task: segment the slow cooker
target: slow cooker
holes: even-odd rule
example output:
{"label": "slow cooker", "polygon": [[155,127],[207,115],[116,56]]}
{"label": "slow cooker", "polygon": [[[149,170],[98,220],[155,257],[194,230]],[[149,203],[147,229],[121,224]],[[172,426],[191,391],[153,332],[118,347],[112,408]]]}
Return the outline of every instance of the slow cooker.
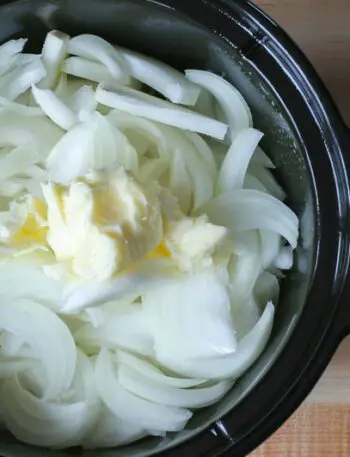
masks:
{"label": "slow cooker", "polygon": [[40,50],[44,36],[49,29],[60,29],[70,34],[93,33],[119,44],[155,57],[181,69],[194,68],[209,70],[224,76],[242,92],[251,107],[255,126],[265,133],[263,146],[277,166],[277,177],[286,190],[289,204],[301,220],[301,234],[293,269],[283,282],[282,293],[272,336],[264,353],[221,402],[196,414],[183,432],[169,435],[165,438],[150,438],[119,449],[88,451],[79,450],[51,451],[23,445],[4,431],[0,436],[0,454],[7,457],[58,457],[78,455],[82,457],[141,457],[154,455],[190,457],[239,456],[247,455],[282,424],[306,397],[324,370],[340,342],[350,331],[349,235],[350,231],[349,206],[350,134],[329,94],[305,56],[277,24],[247,0],[24,0],[8,1],[0,1],[0,42],[19,37],[28,37],[36,52]]}

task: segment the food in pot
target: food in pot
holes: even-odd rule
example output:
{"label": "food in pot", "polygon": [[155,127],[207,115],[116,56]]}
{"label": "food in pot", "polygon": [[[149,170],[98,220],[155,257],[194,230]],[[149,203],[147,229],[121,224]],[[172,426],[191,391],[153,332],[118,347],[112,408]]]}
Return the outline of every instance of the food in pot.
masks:
{"label": "food in pot", "polygon": [[41,55],[22,53],[26,39],[10,40],[0,48],[0,421],[19,441],[55,449],[76,446],[91,448],[120,446],[148,435],[163,436],[168,432],[182,430],[196,410],[218,402],[264,350],[272,328],[282,270],[291,269],[298,236],[298,218],[283,202],[285,195],[272,173],[274,165],[259,145],[264,134],[254,128],[250,109],[241,94],[222,77],[203,70],[187,70],[185,74],[149,57],[113,45],[96,36],[85,34],[73,38],[54,30],[46,36]]}

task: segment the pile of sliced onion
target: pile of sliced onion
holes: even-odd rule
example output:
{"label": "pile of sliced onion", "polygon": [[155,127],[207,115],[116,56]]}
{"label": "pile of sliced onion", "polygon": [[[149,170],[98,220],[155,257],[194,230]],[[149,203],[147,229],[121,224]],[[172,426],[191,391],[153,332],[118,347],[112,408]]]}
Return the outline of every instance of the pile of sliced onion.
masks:
{"label": "pile of sliced onion", "polygon": [[[274,165],[258,144],[264,135],[253,127],[252,115],[244,98],[230,82],[208,71],[188,70],[183,73],[153,58],[111,44],[99,37],[87,34],[71,37],[59,31],[51,31],[47,36],[40,55],[22,53],[26,39],[12,40],[0,46],[0,388],[1,422],[17,439],[30,444],[52,448],[79,446],[90,449],[124,445],[150,435],[161,436],[184,429],[196,410],[220,401],[238,378],[256,361],[266,346],[273,326],[275,306],[279,297],[279,279],[293,264],[293,252],[298,242],[298,218],[283,202],[285,195],[272,172]],[[227,234],[223,245],[203,262],[185,272],[178,268],[172,253],[163,258],[149,256],[138,262],[135,267],[104,281],[84,282],[70,275],[58,280],[56,259],[49,247],[41,242],[19,247],[13,241],[13,234],[25,219],[24,202],[33,197],[43,202],[43,184],[64,186],[121,168],[142,184],[155,183],[161,189],[164,230],[181,214],[193,220],[200,218],[225,228]]]}

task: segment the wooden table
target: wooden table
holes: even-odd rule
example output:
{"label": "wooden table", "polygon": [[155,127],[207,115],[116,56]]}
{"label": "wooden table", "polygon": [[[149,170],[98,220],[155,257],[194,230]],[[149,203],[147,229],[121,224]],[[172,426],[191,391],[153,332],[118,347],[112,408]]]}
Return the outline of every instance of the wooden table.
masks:
{"label": "wooden table", "polygon": [[[257,450],[252,453],[252,457],[350,457],[350,337],[341,346],[332,362],[313,392],[289,421],[272,437]],[[267,12],[288,32],[304,51],[316,68],[330,90],[347,122],[350,127],[350,0],[255,0],[258,5]]]}

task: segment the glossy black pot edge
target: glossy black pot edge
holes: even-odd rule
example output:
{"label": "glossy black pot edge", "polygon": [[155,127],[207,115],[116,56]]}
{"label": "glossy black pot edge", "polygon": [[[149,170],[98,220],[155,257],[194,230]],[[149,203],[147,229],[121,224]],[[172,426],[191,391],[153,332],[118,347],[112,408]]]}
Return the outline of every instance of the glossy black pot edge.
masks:
{"label": "glossy black pot edge", "polygon": [[330,334],[334,337],[335,341],[340,340],[350,333],[350,251],[349,246],[350,228],[350,126],[346,125],[339,110],[325,85],[306,56],[288,34],[272,19],[257,6],[249,0],[222,0],[222,3],[230,5],[232,8],[243,7],[247,15],[275,41],[275,55],[285,62],[285,66],[295,70],[292,75],[296,81],[296,85],[304,91],[304,97],[310,107],[310,111],[314,111],[314,117],[321,128],[330,132],[331,141],[326,145],[333,162],[333,172],[337,188],[339,221],[340,219],[338,250],[338,262],[334,286],[340,295],[340,304],[335,320],[336,325]]}
{"label": "glossy black pot edge", "polygon": [[[265,409],[265,414],[256,414],[256,421],[250,430],[242,430],[242,435],[232,435],[231,430],[236,428],[235,421],[237,417],[234,410],[227,415],[212,428],[212,437],[207,433],[202,433],[194,440],[179,446],[175,449],[184,456],[193,455],[193,449],[208,449],[208,453],[202,455],[234,455],[238,457],[246,455],[275,431],[292,413],[309,393],[325,369],[343,337],[350,332],[350,304],[349,254],[349,212],[350,134],[341,116],[328,91],[305,56],[281,28],[254,5],[243,0],[219,0],[211,3],[217,5],[223,15],[229,15],[236,10],[244,13],[252,24],[252,29],[263,29],[275,43],[275,52],[289,61],[289,65],[296,70],[293,75],[296,79],[295,84],[303,87],[304,95],[314,112],[316,120],[329,134],[331,141],[327,146],[332,163],[334,183],[338,199],[338,249],[336,265],[334,273],[332,309],[320,325],[322,329],[315,339],[309,338],[311,348],[303,353],[297,354],[295,360],[283,360],[286,350],[281,356],[272,370],[274,375],[267,375],[265,381],[255,388],[250,397],[260,401],[261,396],[268,393],[266,386],[271,380],[276,382],[276,372],[281,372],[291,364],[296,363],[296,359],[300,359],[298,374],[294,373],[292,379],[286,381],[286,385],[276,389],[275,402]],[[179,0],[175,7],[186,13],[191,13],[191,6]],[[294,336],[293,344],[298,352],[299,347],[297,343],[298,336]],[[244,415],[247,411],[242,405],[237,409]],[[252,406],[252,400],[243,402]],[[166,455],[176,455],[171,451]],[[303,330],[307,330],[304,325]]]}
{"label": "glossy black pot edge", "polygon": [[[350,164],[350,130],[345,124],[329,92],[306,57],[288,35],[269,17],[255,5],[248,1],[237,0],[235,5],[243,5],[246,11],[254,21],[256,20],[274,40],[282,58],[288,58],[298,71],[295,76],[299,78],[298,84],[301,88],[307,85],[312,97],[308,100],[316,100],[317,104],[312,108],[317,110],[316,116],[322,120],[322,124],[332,133],[333,144],[329,145],[334,159],[334,173],[336,178],[339,208],[340,227],[338,249],[338,263],[334,286],[337,290],[338,303],[335,303],[335,313],[318,346],[308,364],[297,380],[270,412],[257,423],[255,429],[235,446],[234,452],[235,456],[245,455],[270,436],[296,409],[301,402],[310,392],[324,371],[342,339],[350,333],[350,274],[349,270],[350,260],[349,239],[350,235],[349,188]],[[223,1],[232,6],[233,1]]]}

